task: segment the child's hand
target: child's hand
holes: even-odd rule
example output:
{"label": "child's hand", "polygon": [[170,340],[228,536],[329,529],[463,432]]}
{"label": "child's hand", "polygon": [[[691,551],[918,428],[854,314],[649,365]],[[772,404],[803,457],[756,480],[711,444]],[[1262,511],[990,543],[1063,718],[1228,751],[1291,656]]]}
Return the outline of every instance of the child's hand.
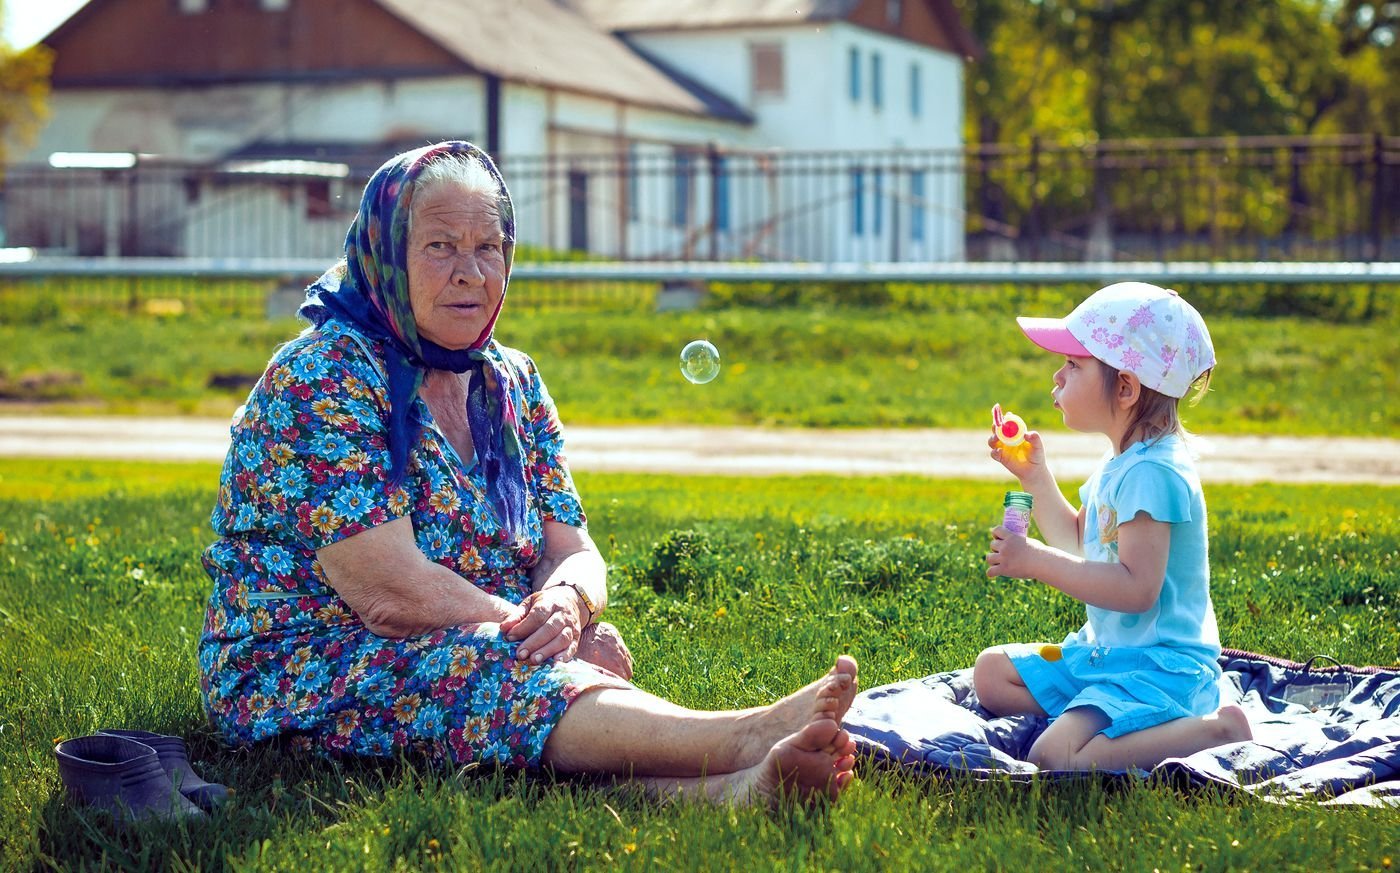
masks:
{"label": "child's hand", "polygon": [[1009,532],[1005,527],[998,526],[992,532],[991,551],[986,555],[987,575],[991,579],[1000,576],[1018,578],[1036,578],[1033,569],[1036,553],[1046,548],[1040,541]]}
{"label": "child's hand", "polygon": [[991,450],[990,457],[1004,466],[1014,476],[1023,483],[1036,470],[1045,466],[1045,452],[1040,434],[1036,431],[1029,431],[1019,448],[1029,447],[1029,451],[1018,454],[1004,448],[995,433],[988,438],[987,444]]}

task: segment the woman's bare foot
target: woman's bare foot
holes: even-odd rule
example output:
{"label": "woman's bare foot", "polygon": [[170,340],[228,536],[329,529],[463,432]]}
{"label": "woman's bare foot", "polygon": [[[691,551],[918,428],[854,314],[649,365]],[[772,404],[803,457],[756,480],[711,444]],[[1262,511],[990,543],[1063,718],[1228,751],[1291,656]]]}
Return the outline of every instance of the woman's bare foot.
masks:
{"label": "woman's bare foot", "polygon": [[780,740],[769,751],[761,762],[747,771],[736,774],[731,788],[733,800],[738,803],[771,805],[789,797],[808,803],[819,797],[835,800],[854,778],[855,744],[846,731],[830,718],[815,716],[813,720],[797,732]]}
{"label": "woman's bare foot", "polygon": [[816,718],[824,715],[840,726],[858,691],[858,664],[850,655],[840,655],[830,670],[817,680],[768,706],[753,710],[745,720],[746,734],[730,764],[734,770],[752,767],[763,761],[778,742],[802,730]]}

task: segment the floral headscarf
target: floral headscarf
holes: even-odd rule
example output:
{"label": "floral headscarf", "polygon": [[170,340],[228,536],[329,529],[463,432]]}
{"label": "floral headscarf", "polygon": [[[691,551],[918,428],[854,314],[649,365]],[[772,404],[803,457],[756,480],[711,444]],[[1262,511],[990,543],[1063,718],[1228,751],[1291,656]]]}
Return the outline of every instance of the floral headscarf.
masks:
{"label": "floral headscarf", "polygon": [[505,292],[481,334],[468,350],[449,350],[420,336],[411,309],[407,264],[407,236],[415,180],[433,161],[457,154],[477,160],[498,184],[498,209],[504,240],[505,281],[508,285],[515,239],[513,207],[508,190],[491,158],[469,142],[449,141],[400,154],[383,164],[366,184],[357,215],[346,234],[344,262],[334,266],[309,287],[299,314],[318,327],[332,317],[347,322],[385,346],[390,401],[389,451],[391,488],[401,482],[407,471],[409,448],[417,441],[419,424],[409,414],[428,368],[472,373],[465,410],[478,460],[482,466],[493,503],[505,530],[516,540],[525,535],[527,498],[522,448],[518,437],[515,401],[521,390],[514,372],[504,361],[492,336]]}

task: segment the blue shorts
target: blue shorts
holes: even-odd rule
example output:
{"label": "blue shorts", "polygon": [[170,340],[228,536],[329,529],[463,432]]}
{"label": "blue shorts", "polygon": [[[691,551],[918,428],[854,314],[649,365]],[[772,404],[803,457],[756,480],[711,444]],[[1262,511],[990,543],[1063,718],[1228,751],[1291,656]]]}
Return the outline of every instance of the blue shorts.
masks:
{"label": "blue shorts", "polygon": [[1109,647],[1082,642],[1073,636],[1060,645],[1061,659],[1047,662],[1038,645],[1014,644],[1003,648],[1032,696],[1052,719],[1073,708],[1093,707],[1104,714],[1110,723],[1100,732],[1110,738],[1145,729],[1175,719],[1209,714],[1220,706],[1219,667],[1166,647]]}

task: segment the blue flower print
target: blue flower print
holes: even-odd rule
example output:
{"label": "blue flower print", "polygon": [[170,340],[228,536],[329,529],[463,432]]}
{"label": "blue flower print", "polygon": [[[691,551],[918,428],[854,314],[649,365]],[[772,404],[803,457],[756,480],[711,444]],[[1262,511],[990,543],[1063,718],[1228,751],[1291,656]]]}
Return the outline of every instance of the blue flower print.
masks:
{"label": "blue flower print", "polygon": [[[561,449],[563,436],[554,409],[528,357],[491,347],[517,369],[521,392],[513,397],[517,435],[530,460],[527,526],[523,543],[505,542],[488,497],[482,469],[461,470],[432,429],[419,432],[403,482],[391,490],[382,348],[333,321],[284,345],[247,399],[247,413],[232,429],[232,451],[220,476],[218,502],[210,518],[219,537],[202,556],[213,583],[198,659],[205,710],[227,740],[239,746],[275,737],[321,753],[390,756],[409,751],[462,764],[487,761],[537,765],[549,732],[577,694],[608,679],[582,662],[522,667],[495,625],[448,627],[427,635],[398,640],[376,638],[328,582],[315,552],[339,538],[398,517],[410,518],[416,547],[472,585],[509,603],[519,603],[531,592],[530,566],[543,549],[542,521],[557,520],[581,526],[586,523]],[[249,592],[296,591],[291,597],[249,601]],[[430,413],[420,399],[411,414],[425,421]]]}
{"label": "blue flower print", "polygon": [[426,704],[418,712],[413,723],[414,728],[420,735],[432,738],[440,737],[445,733],[446,727],[443,708],[436,704]]}
{"label": "blue flower print", "polygon": [[294,377],[304,382],[312,382],[321,380],[329,375],[329,362],[321,355],[299,355],[290,363],[290,368]]}
{"label": "blue flower print", "polygon": [[334,497],[332,503],[338,514],[351,521],[358,520],[366,514],[373,504],[374,496],[369,490],[360,486],[350,485],[342,488]]}
{"label": "blue flower print", "polygon": [[446,674],[452,662],[452,652],[448,649],[439,647],[430,650],[425,654],[418,669],[418,675],[426,679],[436,679]]}
{"label": "blue flower print", "polygon": [[274,430],[279,432],[291,426],[294,422],[290,406],[286,399],[279,397],[270,401],[266,406],[265,415],[267,422]]}
{"label": "blue flower print", "polygon": [[565,492],[550,492],[545,495],[545,503],[551,513],[557,521],[574,526],[582,526],[582,516],[576,499],[572,494]]}
{"label": "blue flower print", "polygon": [[348,456],[352,450],[349,440],[339,432],[334,430],[326,430],[320,432],[312,439],[310,447],[312,453],[316,455],[331,461],[338,461]]}
{"label": "blue flower print", "polygon": [[267,548],[263,555],[263,562],[268,571],[276,576],[284,576],[292,574],[295,568],[289,554],[286,549],[274,545]]}
{"label": "blue flower print", "polygon": [[446,524],[432,524],[423,530],[421,535],[418,539],[421,550],[430,560],[439,561],[447,557],[451,552],[455,539]]}

